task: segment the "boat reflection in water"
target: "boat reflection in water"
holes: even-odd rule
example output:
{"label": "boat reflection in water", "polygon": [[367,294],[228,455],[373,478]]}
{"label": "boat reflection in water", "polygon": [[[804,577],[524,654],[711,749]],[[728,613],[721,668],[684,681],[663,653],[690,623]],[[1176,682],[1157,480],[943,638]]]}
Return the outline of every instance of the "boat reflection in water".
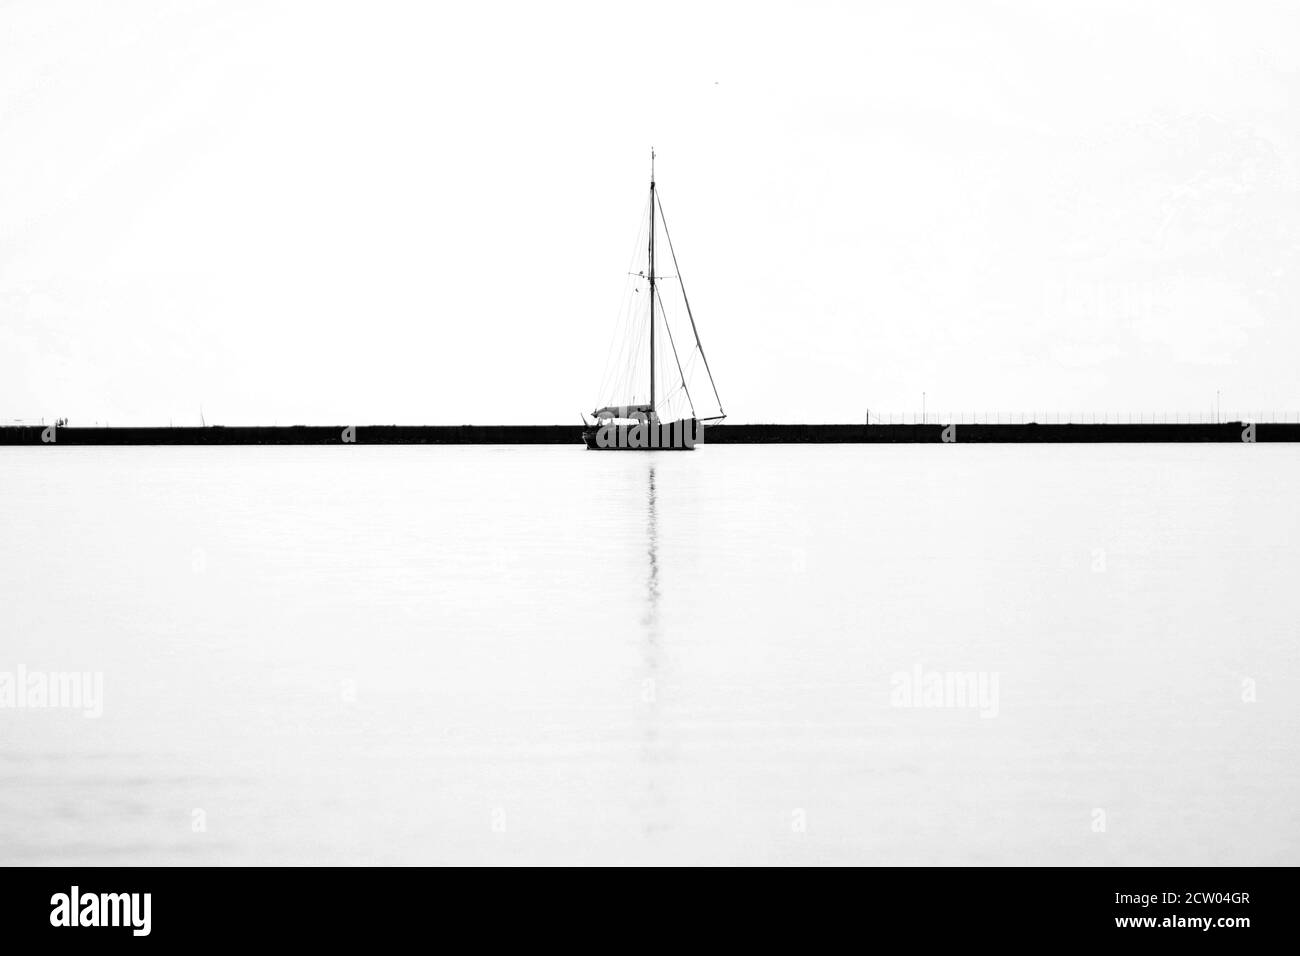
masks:
{"label": "boat reflection in water", "polygon": [[647,517],[647,549],[648,571],[644,625],[644,655],[640,697],[645,716],[641,755],[644,771],[645,801],[643,831],[646,838],[653,838],[670,829],[667,797],[661,777],[668,749],[664,734],[661,698],[664,678],[664,651],[660,615],[661,588],[659,578],[656,479],[655,469],[652,464],[648,470]]}

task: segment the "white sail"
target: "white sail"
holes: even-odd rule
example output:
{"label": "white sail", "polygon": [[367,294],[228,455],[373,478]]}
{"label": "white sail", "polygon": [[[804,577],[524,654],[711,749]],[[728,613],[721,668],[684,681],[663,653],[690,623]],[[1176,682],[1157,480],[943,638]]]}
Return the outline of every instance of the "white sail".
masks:
{"label": "white sail", "polygon": [[649,404],[630,404],[615,406],[606,406],[592,411],[592,417],[598,419],[647,420],[652,409]]}

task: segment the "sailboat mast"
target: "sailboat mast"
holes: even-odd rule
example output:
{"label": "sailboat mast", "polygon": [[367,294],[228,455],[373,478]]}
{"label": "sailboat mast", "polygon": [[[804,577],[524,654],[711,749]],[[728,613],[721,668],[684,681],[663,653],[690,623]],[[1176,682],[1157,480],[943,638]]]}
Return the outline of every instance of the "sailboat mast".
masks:
{"label": "sailboat mast", "polygon": [[654,249],[655,241],[655,224],[656,212],[655,203],[654,152],[652,148],[652,169],[650,187],[650,214],[648,260],[649,272],[650,328],[649,342],[650,354],[650,381],[649,397],[650,419],[655,420],[655,308],[656,289]]}

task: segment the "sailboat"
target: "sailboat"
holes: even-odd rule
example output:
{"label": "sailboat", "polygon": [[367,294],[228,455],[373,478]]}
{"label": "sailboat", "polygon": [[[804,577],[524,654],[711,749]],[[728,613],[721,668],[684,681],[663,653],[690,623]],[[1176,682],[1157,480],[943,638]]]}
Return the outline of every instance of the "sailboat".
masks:
{"label": "sailboat", "polygon": [[[589,450],[692,450],[703,438],[704,426],[726,418],[700,339],[666,223],[655,180],[652,149],[649,199],[637,245],[637,258],[644,254],[647,267],[631,272],[624,298],[623,318],[611,349],[602,392],[604,403],[584,418],[583,442]],[[691,383],[707,376],[717,414],[699,415],[690,388]],[[667,246],[673,272],[669,276],[656,271],[656,241],[660,234]],[[678,352],[677,339],[695,343],[688,351]]]}

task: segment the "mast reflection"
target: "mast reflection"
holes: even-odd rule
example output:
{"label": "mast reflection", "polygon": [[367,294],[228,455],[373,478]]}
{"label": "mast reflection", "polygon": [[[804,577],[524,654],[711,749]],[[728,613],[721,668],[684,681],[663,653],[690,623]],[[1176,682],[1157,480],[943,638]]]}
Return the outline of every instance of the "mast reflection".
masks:
{"label": "mast reflection", "polygon": [[656,477],[655,468],[652,463],[648,468],[647,515],[647,544],[648,576],[645,613],[644,675],[642,683],[642,702],[647,712],[642,750],[642,757],[645,768],[646,801],[643,831],[647,838],[652,838],[669,828],[665,794],[659,777],[666,756],[661,723],[660,699],[663,667],[660,616],[661,594],[659,576]]}

